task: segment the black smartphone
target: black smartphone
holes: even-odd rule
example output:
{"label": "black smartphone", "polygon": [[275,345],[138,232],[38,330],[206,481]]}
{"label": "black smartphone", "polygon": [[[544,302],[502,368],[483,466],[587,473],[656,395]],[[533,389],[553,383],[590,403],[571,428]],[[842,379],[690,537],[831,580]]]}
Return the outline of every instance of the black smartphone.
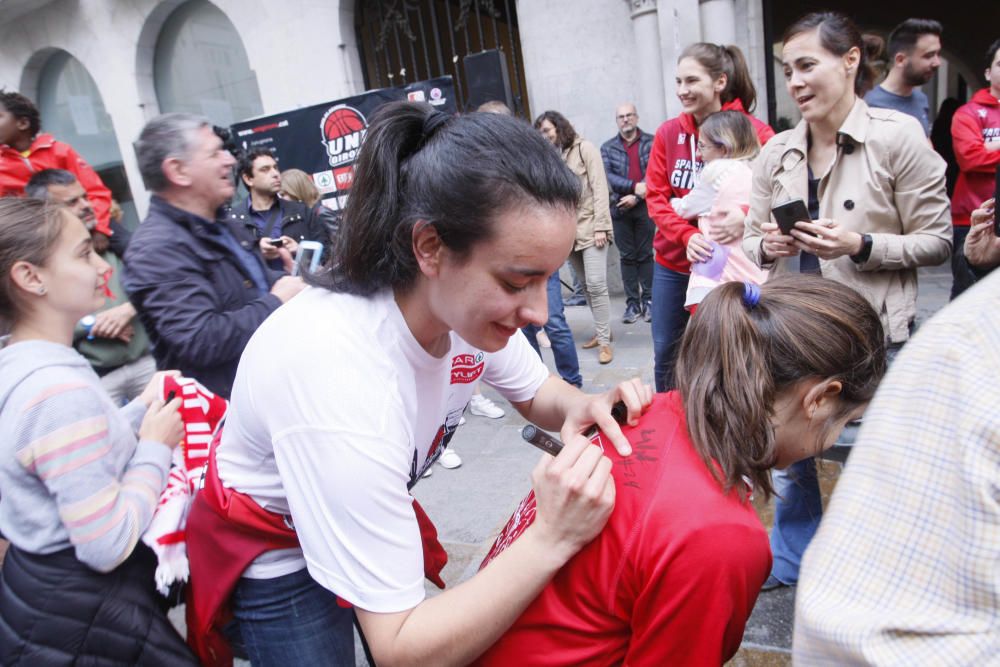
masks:
{"label": "black smartphone", "polygon": [[176,396],[176,390],[172,390],[168,392],[165,402],[169,404]]}
{"label": "black smartphone", "polygon": [[267,241],[272,245],[277,248],[281,248],[284,244],[284,240],[281,238],[272,238]]}
{"label": "black smartphone", "polygon": [[799,221],[811,221],[807,205],[802,199],[794,199],[782,203],[772,208],[772,213],[783,235],[790,235],[790,231],[794,228],[795,223]]}
{"label": "black smartphone", "polygon": [[996,237],[1000,237],[1000,216],[997,211],[998,205],[1000,202],[1000,167],[998,167],[995,177],[994,206],[994,229]]}

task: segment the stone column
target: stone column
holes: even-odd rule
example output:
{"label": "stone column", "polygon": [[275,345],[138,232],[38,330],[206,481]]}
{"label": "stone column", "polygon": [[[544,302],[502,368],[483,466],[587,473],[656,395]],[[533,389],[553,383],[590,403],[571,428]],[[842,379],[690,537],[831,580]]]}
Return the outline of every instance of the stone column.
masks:
{"label": "stone column", "polygon": [[699,11],[702,29],[702,41],[726,45],[736,43],[736,21],[734,0],[700,0]]}
{"label": "stone column", "polygon": [[637,71],[635,77],[637,85],[634,102],[637,106],[640,117],[640,126],[652,133],[666,117],[666,102],[663,72],[660,50],[660,38],[657,17],[657,0],[629,0],[634,40],[634,52]]}
{"label": "stone column", "polygon": [[675,93],[676,66],[679,55],[687,45],[701,41],[701,25],[698,7],[698,0],[659,0],[657,6],[657,17],[660,39],[660,54],[663,70],[663,78],[667,110],[665,118],[676,116],[680,113],[681,107]]}

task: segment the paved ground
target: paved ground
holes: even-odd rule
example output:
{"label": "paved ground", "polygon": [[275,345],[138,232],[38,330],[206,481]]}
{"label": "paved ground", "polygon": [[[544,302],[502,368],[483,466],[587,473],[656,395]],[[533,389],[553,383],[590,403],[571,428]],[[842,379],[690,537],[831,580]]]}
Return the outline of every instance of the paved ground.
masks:
{"label": "paved ground", "polygon": [[[452,443],[463,459],[463,466],[451,471],[436,465],[432,477],[421,480],[413,492],[435,522],[450,559],[442,575],[449,585],[454,585],[472,576],[494,537],[529,487],[529,474],[539,457],[538,452],[520,439],[519,432],[525,421],[506,406],[508,415],[497,420],[467,415],[467,424],[456,433]],[[649,324],[641,322],[626,326],[620,322],[623,304],[618,297],[612,305],[615,360],[607,366],[598,365],[596,350],[579,350],[585,391],[602,392],[627,378],[638,376],[652,384],[652,351]],[[761,596],[745,633],[744,647],[730,665],[789,665],[795,588],[789,588]],[[946,303],[952,278],[946,266],[921,272],[918,321],[923,321]],[[578,345],[592,336],[592,321],[586,307],[567,308],[567,315]],[[828,496],[839,473],[839,465],[830,463],[825,468],[824,490]],[[765,525],[771,526],[770,507],[757,508]],[[545,361],[553,368],[551,352],[544,350]],[[358,665],[368,665],[359,649]],[[428,584],[429,595],[435,595],[438,590]],[[497,395],[486,387],[485,393],[495,399]]]}

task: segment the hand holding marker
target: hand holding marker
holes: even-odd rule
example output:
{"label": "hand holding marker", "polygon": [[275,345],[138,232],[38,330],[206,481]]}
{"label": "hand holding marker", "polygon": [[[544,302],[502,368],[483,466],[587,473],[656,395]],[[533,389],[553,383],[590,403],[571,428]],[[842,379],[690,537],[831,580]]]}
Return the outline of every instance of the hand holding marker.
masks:
{"label": "hand holding marker", "polygon": [[[529,443],[554,457],[563,449],[563,443],[558,439],[532,424],[528,424],[523,427],[521,434],[523,439]],[[627,422],[627,409],[624,403],[620,401],[615,403],[611,410],[611,414],[617,423],[623,425]],[[599,427],[595,425],[585,433],[586,437],[590,438],[597,433]]]}

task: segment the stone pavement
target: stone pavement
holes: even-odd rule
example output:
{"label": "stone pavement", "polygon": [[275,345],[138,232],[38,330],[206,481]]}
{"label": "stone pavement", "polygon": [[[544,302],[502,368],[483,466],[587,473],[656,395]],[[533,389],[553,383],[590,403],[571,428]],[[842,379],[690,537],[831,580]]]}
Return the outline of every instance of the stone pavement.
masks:
{"label": "stone pavement", "polygon": [[[449,562],[442,575],[450,587],[472,577],[493,539],[530,486],[530,472],[540,457],[539,452],[521,440],[519,433],[525,421],[490,389],[484,387],[484,392],[507,410],[506,416],[496,420],[466,414],[467,423],[457,431],[451,443],[464,460],[460,468],[449,470],[437,465],[432,476],[421,480],[412,491],[437,526],[440,538],[449,554]],[[583,350],[578,347],[593,335],[592,321],[587,307],[566,308],[567,317],[577,341],[585,392],[600,392],[636,375],[652,385],[652,353],[650,325],[641,321],[631,325],[623,325],[620,320],[624,307],[622,298],[612,298],[612,314],[615,360],[605,367],[597,363],[597,350]],[[743,648],[729,665],[789,665],[795,588],[787,588],[761,596],[745,632]],[[920,272],[919,321],[924,321],[947,302],[951,281],[949,269],[947,265]],[[824,492],[827,498],[839,473],[838,464],[828,463],[824,467]],[[757,508],[766,526],[771,525],[771,509],[765,506]],[[551,351],[542,350],[546,363],[553,369]],[[357,653],[359,666],[368,665],[359,646]],[[435,595],[438,590],[428,583],[428,595]],[[183,615],[176,609],[173,618],[181,620]]]}

